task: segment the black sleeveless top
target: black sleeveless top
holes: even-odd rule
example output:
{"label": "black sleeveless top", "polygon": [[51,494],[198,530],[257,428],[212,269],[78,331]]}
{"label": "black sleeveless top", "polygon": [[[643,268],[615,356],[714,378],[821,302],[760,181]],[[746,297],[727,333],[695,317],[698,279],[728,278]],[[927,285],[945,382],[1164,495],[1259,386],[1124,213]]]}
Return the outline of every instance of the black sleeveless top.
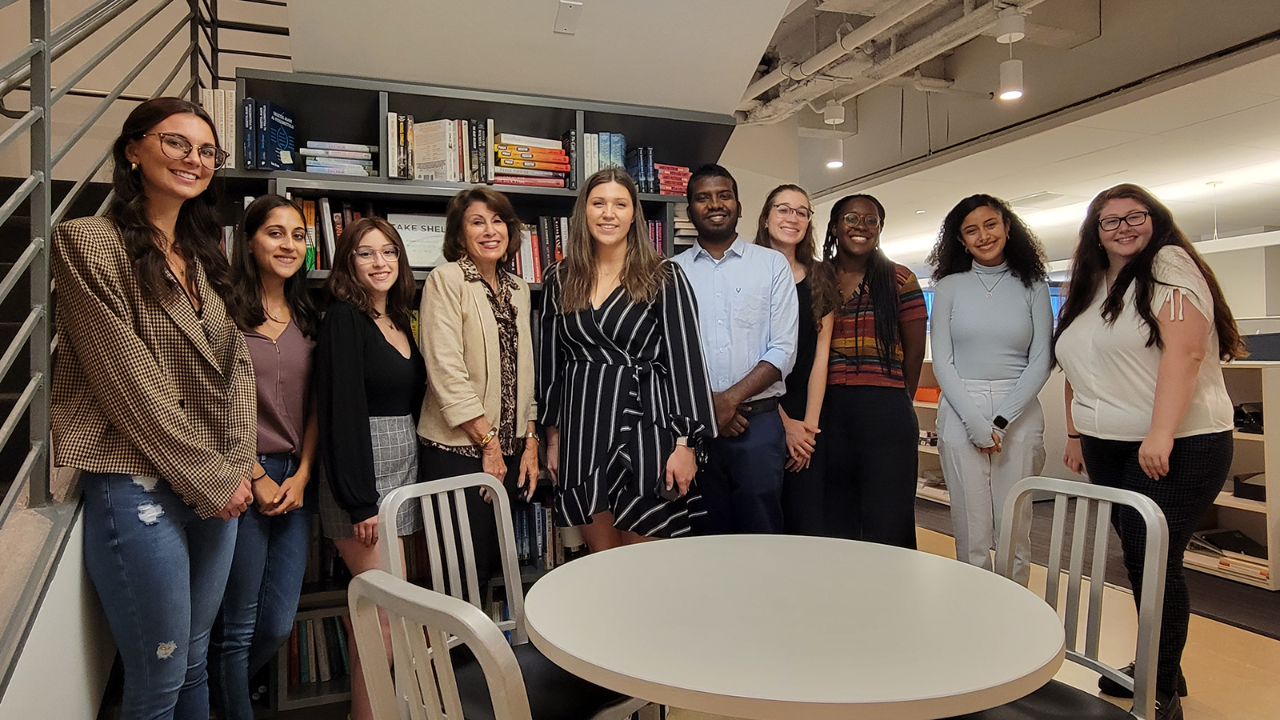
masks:
{"label": "black sleeveless top", "polygon": [[809,279],[806,275],[796,286],[799,310],[797,344],[795,365],[785,380],[786,392],[780,402],[787,416],[795,420],[802,420],[805,416],[809,378],[815,358],[818,331],[814,319],[812,293]]}

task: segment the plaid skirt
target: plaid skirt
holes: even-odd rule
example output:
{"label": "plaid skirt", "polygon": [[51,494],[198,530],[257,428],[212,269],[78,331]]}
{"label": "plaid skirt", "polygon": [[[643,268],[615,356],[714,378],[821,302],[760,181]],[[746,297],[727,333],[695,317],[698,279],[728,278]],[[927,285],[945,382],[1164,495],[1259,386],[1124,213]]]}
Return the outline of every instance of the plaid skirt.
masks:
{"label": "plaid skirt", "polygon": [[[392,489],[418,482],[418,443],[416,426],[411,415],[369,418],[374,462],[375,486],[379,496],[379,503]],[[324,535],[331,539],[349,539],[354,537],[353,526],[349,514],[339,506],[327,481],[321,483],[320,516]],[[424,528],[419,502],[409,502],[402,506],[397,514],[397,535],[407,536]]]}

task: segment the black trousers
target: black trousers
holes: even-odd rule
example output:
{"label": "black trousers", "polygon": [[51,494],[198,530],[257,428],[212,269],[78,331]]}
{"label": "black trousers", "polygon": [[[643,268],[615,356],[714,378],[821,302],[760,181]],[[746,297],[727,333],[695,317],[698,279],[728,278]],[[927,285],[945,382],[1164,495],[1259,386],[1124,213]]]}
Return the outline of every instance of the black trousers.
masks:
{"label": "black trousers", "polygon": [[[501,571],[500,545],[493,506],[484,500],[477,488],[465,490],[468,517],[475,554],[478,582],[482,589],[494,575]],[[419,462],[420,477],[423,482],[479,472],[484,472],[481,459],[469,457],[424,444]],[[523,491],[517,488],[520,454],[503,457],[507,470],[503,483],[514,511],[524,500],[516,495]]]}
{"label": "black trousers", "polygon": [[[1089,477],[1094,484],[1134,491],[1150,497],[1164,513],[1169,529],[1169,545],[1157,674],[1157,690],[1170,695],[1175,691],[1189,626],[1190,604],[1183,566],[1183,555],[1192,534],[1222,488],[1231,467],[1234,447],[1231,430],[1176,439],[1169,457],[1169,473],[1158,480],[1151,480],[1141,470],[1138,459],[1139,442],[1104,440],[1085,435],[1081,439],[1083,457]],[[1139,606],[1146,527],[1137,512],[1127,507],[1115,507],[1110,520],[1120,538],[1124,559],[1136,601]]]}
{"label": "black trousers", "polygon": [[833,537],[867,541],[916,549],[914,505],[918,473],[918,421],[910,397],[904,388],[832,385],[828,387],[824,402],[819,439],[824,470],[823,495],[825,535]]}

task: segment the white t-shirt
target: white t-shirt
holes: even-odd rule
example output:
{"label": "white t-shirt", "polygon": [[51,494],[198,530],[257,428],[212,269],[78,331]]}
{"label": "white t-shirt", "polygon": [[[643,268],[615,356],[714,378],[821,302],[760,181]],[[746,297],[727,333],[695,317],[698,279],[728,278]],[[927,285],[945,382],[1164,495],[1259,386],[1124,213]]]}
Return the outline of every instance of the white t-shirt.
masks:
{"label": "white t-shirt", "polygon": [[[1154,345],[1147,347],[1149,329],[1135,310],[1134,284],[1127,290],[1121,314],[1110,325],[1102,318],[1101,307],[1108,292],[1104,284],[1089,307],[1061,334],[1056,347],[1056,356],[1073,388],[1072,417],[1077,432],[1106,440],[1143,441],[1151,425],[1159,365],[1163,351]],[[1179,246],[1166,246],[1158,252],[1151,266],[1156,283],[1152,299],[1152,313],[1163,310],[1174,320],[1183,318],[1184,302],[1190,302],[1210,323],[1210,332],[1188,411],[1175,430],[1174,438],[1232,430],[1233,408],[1224,383],[1219,357],[1212,296],[1206,281],[1191,257]]]}

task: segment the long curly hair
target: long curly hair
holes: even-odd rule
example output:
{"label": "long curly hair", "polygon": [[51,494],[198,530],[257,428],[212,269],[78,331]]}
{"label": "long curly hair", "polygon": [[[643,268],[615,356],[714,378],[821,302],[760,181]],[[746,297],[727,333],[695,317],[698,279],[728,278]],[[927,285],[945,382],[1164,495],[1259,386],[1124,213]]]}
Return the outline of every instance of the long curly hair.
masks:
{"label": "long curly hair", "polygon": [[596,279],[596,255],[595,242],[590,234],[586,212],[588,200],[593,189],[607,183],[618,183],[627,189],[634,211],[633,219],[626,238],[627,247],[619,282],[631,300],[638,302],[651,302],[657,295],[661,278],[660,270],[663,260],[651,243],[642,207],[639,203],[637,187],[631,177],[621,168],[612,167],[599,171],[588,178],[579,193],[569,223],[569,230],[563,260],[556,266],[557,278],[560,284],[559,310],[563,313],[571,313],[588,308]]}
{"label": "long curly hair", "polygon": [[[266,315],[263,305],[260,273],[252,248],[253,239],[276,209],[284,207],[295,211],[301,223],[304,214],[294,201],[270,192],[254,200],[247,208],[237,230],[230,265],[230,291],[226,298],[229,312],[243,332],[265,324]],[[294,322],[304,335],[312,335],[315,328],[316,312],[308,291],[306,269],[300,269],[284,282],[284,294]]]}
{"label": "long curly hair", "polygon": [[1182,248],[1195,263],[1210,290],[1213,303],[1213,321],[1218,337],[1218,355],[1224,361],[1246,356],[1239,331],[1215,275],[1174,220],[1169,209],[1143,187],[1128,183],[1115,186],[1098,194],[1091,202],[1079,233],[1079,240],[1072,259],[1071,278],[1054,339],[1054,360],[1056,364],[1056,345],[1064,330],[1090,307],[1109,267],[1109,258],[1101,243],[1099,221],[1105,205],[1112,200],[1127,198],[1142,204],[1147,210],[1153,231],[1150,242],[1120,270],[1102,305],[1102,318],[1112,324],[1123,310],[1126,292],[1133,284],[1135,309],[1148,330],[1146,346],[1164,349],[1159,326],[1151,305],[1157,281],[1152,274],[1153,260],[1162,247],[1173,245]]}
{"label": "long curly hair", "polygon": [[[159,230],[151,223],[147,214],[147,200],[141,172],[132,169],[126,153],[128,147],[170,116],[182,113],[195,115],[207,124],[220,148],[214,122],[201,107],[181,98],[161,97],[142,102],[128,115],[112,147],[113,171],[113,192],[104,215],[116,225],[144,292],[162,300],[180,288],[168,273],[168,264],[162,247],[164,240]],[[221,180],[216,174],[203,193],[181,204],[174,231],[173,249],[186,263],[199,262],[210,284],[225,299],[230,291],[227,258],[219,247],[222,232],[216,210]]]}
{"label": "long curly hair", "polygon": [[[895,263],[886,256],[878,244],[868,257],[863,282],[867,292],[859,293],[855,314],[868,295],[873,311],[878,361],[884,369],[889,367],[899,341],[899,293]],[[848,204],[859,199],[867,200],[875,206],[883,228],[886,213],[882,203],[873,196],[865,194],[854,194],[842,198],[832,207],[823,247],[824,261],[835,265],[838,258],[839,251],[836,227]],[[855,368],[861,366],[861,355],[854,358]]]}
{"label": "long curly hair", "polygon": [[381,217],[366,217],[347,225],[336,243],[333,266],[325,286],[332,298],[352,305],[376,320],[378,316],[368,291],[358,278],[355,263],[355,252],[364,236],[375,230],[380,232],[397,247],[399,254],[396,281],[388,292],[385,307],[386,313],[400,329],[412,339],[411,324],[412,303],[415,292],[415,282],[402,238],[392,225]]}
{"label": "long curly hair", "polygon": [[[795,248],[796,259],[804,266],[806,276],[809,280],[812,298],[812,309],[815,326],[821,331],[823,318],[838,307],[840,303],[840,297],[833,269],[830,265],[817,259],[817,246],[811,214],[804,236]],[[777,195],[787,190],[801,194],[809,205],[812,213],[811,201],[807,192],[795,184],[783,184],[773,189],[766,198],[760,214],[754,243],[766,247],[773,248],[773,242],[768,232],[767,221]]]}
{"label": "long curly hair", "polygon": [[989,195],[977,194],[963,199],[947,214],[939,232],[937,241],[926,262],[935,268],[931,278],[935,283],[947,276],[969,271],[973,264],[973,256],[967,251],[962,234],[962,226],[969,214],[982,207],[989,207],[999,212],[1008,230],[1004,252],[1005,262],[1010,272],[1029,288],[1037,281],[1046,281],[1048,276],[1043,248],[1032,230],[1004,201]]}

